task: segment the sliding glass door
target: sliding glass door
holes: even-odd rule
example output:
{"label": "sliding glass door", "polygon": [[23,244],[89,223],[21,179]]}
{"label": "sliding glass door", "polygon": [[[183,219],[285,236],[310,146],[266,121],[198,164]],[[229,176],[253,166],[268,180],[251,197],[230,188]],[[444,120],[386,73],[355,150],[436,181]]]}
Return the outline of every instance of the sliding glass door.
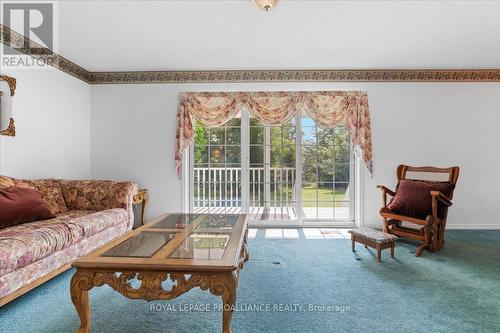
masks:
{"label": "sliding glass door", "polygon": [[195,212],[221,214],[240,213],[242,206],[242,197],[241,120],[239,115],[221,127],[213,128],[205,128],[199,122],[195,122],[195,132],[193,148],[193,166],[191,174],[192,182],[192,207]]}
{"label": "sliding glass door", "polygon": [[302,217],[304,221],[346,221],[352,219],[353,211],[353,188],[351,178],[354,166],[349,134],[345,127],[338,127],[333,129],[318,127],[310,117],[305,116],[301,117],[301,127],[302,139],[301,148],[302,168],[301,197]]}
{"label": "sliding glass door", "polygon": [[249,124],[249,208],[250,219],[263,221],[296,220],[298,215],[296,195],[296,170],[295,166],[296,158],[296,127],[294,119],[280,125],[275,126],[265,125],[250,117]]}
{"label": "sliding glass door", "polygon": [[354,158],[348,130],[342,126],[332,129],[318,127],[313,120],[303,113],[280,125],[265,125],[244,112],[223,126],[216,128],[205,128],[197,122],[195,126],[195,138],[192,150],[192,164],[190,176],[191,210],[195,212],[218,213],[231,213],[246,212],[254,224],[269,225],[285,225],[308,223],[345,223],[354,221]]}

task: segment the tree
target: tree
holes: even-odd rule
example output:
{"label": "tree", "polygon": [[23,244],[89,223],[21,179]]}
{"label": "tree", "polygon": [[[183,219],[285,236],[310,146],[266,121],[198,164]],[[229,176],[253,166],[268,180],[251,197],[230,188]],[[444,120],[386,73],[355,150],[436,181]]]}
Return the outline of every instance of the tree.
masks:
{"label": "tree", "polygon": [[204,157],[207,153],[205,148],[208,144],[208,131],[209,130],[204,127],[198,122],[196,122],[195,125],[194,141],[195,145],[194,156],[194,160],[196,164],[205,162],[204,161]]}
{"label": "tree", "polygon": [[317,183],[319,187],[322,187],[322,183],[327,182],[349,181],[349,173],[350,149],[349,142],[350,138],[347,129],[343,127],[338,127],[333,129],[318,127],[317,126],[315,136],[310,135],[304,136],[304,144],[302,150],[303,171],[302,178],[304,182]]}

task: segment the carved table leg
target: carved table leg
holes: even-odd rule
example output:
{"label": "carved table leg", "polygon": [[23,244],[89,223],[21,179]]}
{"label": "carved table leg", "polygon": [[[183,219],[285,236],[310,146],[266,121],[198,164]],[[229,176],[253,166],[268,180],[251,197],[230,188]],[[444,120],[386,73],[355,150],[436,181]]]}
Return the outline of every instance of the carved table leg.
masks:
{"label": "carved table leg", "polygon": [[248,243],[248,228],[245,232],[244,240],[243,244],[244,254],[244,260],[247,261],[249,260]]}
{"label": "carved table leg", "polygon": [[210,284],[210,291],[212,294],[222,296],[223,310],[223,320],[222,333],[231,333],[231,321],[235,303],[236,297],[236,291],[238,280],[238,276],[239,272],[235,270],[233,272],[223,275],[215,276],[211,277]]}
{"label": "carved table leg", "polygon": [[248,261],[249,259],[248,244],[247,242],[248,230],[246,230],[245,233],[241,250],[240,254],[239,263],[239,269],[242,269],[243,267],[244,262]]}
{"label": "carved table leg", "polygon": [[231,333],[231,321],[233,313],[236,297],[237,278],[237,273],[233,272],[234,273],[227,277],[227,287],[225,292],[223,293],[222,298],[224,307],[223,312],[223,333]]}
{"label": "carved table leg", "polygon": [[148,204],[149,200],[147,191],[144,195],[141,210],[141,225],[144,225],[145,218],[145,214],[146,208]]}
{"label": "carved table leg", "polygon": [[73,303],[80,318],[80,326],[77,332],[80,333],[85,333],[89,332],[90,328],[90,308],[88,296],[88,292],[94,285],[94,273],[90,272],[77,271],[73,276],[71,280],[71,298]]}

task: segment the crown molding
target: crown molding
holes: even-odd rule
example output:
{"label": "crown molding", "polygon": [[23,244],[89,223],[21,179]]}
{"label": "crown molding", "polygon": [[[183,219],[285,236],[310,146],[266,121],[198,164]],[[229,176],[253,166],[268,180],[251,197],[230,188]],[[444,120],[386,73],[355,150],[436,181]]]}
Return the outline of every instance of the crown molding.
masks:
{"label": "crown molding", "polygon": [[2,43],[8,46],[15,45],[13,48],[22,53],[44,61],[52,66],[89,84],[150,84],[173,83],[262,82],[500,82],[500,69],[419,69],[377,70],[354,70],[350,69],[342,70],[220,70],[198,71],[140,71],[118,72],[91,72],[47,48],[43,47],[35,42],[5,26],[0,24],[0,35]]}

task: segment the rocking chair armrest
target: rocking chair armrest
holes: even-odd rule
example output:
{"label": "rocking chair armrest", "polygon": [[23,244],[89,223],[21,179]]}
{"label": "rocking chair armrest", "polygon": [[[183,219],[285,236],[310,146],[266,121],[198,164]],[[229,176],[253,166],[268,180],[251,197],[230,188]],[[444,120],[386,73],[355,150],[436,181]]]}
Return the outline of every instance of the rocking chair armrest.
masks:
{"label": "rocking chair armrest", "polygon": [[377,189],[378,188],[382,190],[382,203],[383,207],[387,207],[387,194],[391,195],[393,197],[397,194],[386,187],[382,185],[377,185]]}
{"label": "rocking chair armrest", "polygon": [[437,199],[439,201],[443,204],[447,206],[451,206],[452,205],[452,201],[441,192],[439,191],[431,191],[430,193],[433,198],[433,199]]}
{"label": "rocking chair armrest", "polygon": [[377,185],[377,188],[383,190],[381,191],[385,192],[390,195],[394,197],[396,194],[396,193],[385,186],[381,185]]}

